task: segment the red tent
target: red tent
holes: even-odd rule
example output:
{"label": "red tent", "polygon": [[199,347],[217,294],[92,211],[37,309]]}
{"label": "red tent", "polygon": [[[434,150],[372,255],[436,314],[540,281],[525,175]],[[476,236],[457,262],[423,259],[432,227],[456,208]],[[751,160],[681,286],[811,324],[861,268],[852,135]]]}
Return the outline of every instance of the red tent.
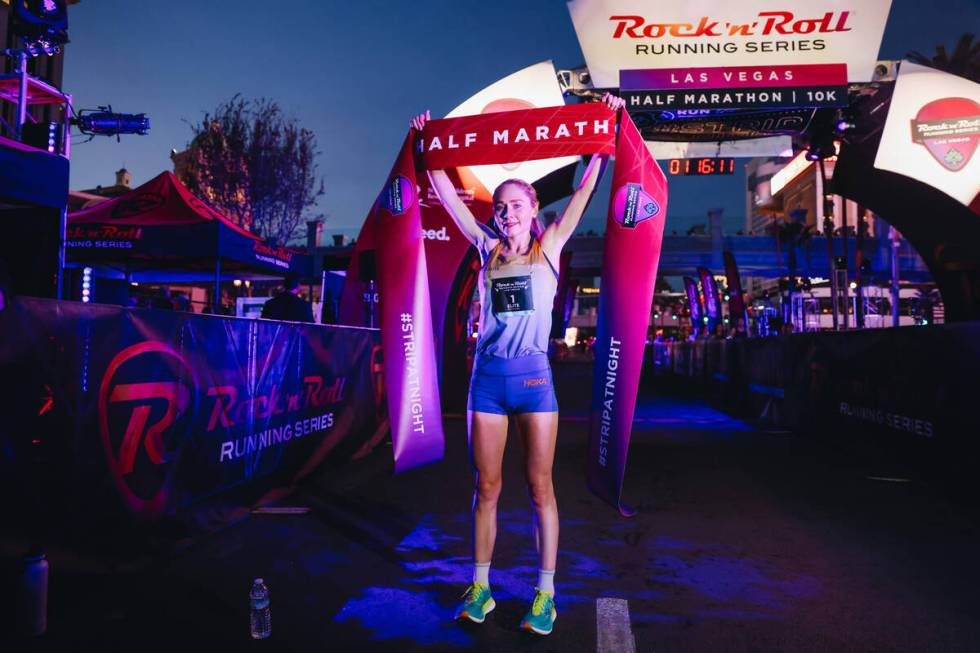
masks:
{"label": "red tent", "polygon": [[100,265],[121,269],[125,274],[155,272],[161,275],[180,272],[213,273],[218,279],[222,272],[239,274],[248,272],[278,276],[290,271],[309,278],[312,267],[310,257],[296,250],[271,244],[236,225],[191,193],[171,172],[167,171],[128,193],[68,215],[66,241],[66,259],[69,264]]}

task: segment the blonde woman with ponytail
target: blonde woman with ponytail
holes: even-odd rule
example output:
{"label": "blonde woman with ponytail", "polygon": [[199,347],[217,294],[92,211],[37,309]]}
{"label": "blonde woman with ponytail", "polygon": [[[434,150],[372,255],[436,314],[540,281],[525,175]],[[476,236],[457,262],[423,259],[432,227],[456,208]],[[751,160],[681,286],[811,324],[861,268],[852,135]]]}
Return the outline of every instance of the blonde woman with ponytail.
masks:
{"label": "blonde woman with ponytail", "polygon": [[[524,443],[526,484],[535,516],[534,533],[540,562],[537,587],[532,605],[519,627],[545,636],[551,632],[556,617],[554,579],[557,560],[559,520],[552,475],[558,425],[558,409],[547,352],[551,323],[551,310],[557,286],[557,263],[562,249],[578,225],[608,157],[594,155],[580,183],[560,217],[543,231],[538,221],[539,203],[534,187],[521,179],[504,180],[493,192],[492,235],[479,224],[443,170],[429,170],[429,178],[442,203],[462,233],[479,252],[481,263],[479,285],[481,308],[477,345],[467,410],[470,450],[476,478],[473,505],[474,539],[474,576],[454,617],[481,623],[495,606],[490,589],[489,572],[496,535],[496,510],[502,487],[502,462],[508,431],[508,416],[514,416]],[[614,111],[622,108],[625,101],[607,93],[601,100]],[[412,126],[421,131],[430,116],[428,111],[412,119]]]}

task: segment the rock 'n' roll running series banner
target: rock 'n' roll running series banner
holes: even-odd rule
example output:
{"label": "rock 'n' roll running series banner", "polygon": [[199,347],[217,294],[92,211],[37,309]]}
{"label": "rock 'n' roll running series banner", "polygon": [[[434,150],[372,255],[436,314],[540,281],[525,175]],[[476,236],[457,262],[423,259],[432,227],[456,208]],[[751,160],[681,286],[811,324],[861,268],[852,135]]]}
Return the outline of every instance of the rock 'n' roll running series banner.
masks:
{"label": "rock 'n' roll running series banner", "polygon": [[11,381],[0,395],[0,413],[13,428],[0,428],[0,476],[51,519],[85,528],[102,521],[128,518],[146,522],[167,518],[208,530],[247,515],[251,506],[276,489],[289,487],[312,473],[322,460],[356,457],[377,445],[381,372],[374,364],[379,344],[376,330],[238,318],[20,297],[0,314],[0,376]]}
{"label": "rock 'n' roll running series banner", "polygon": [[[598,103],[551,108],[533,109],[429,121],[417,145],[424,167],[434,169],[585,154],[614,154],[616,161],[608,216],[597,333],[594,390],[587,475],[589,489],[625,514],[633,513],[620,499],[664,226],[667,198],[667,180],[627,114],[618,115]],[[424,269],[411,257],[387,257],[379,252],[380,276],[401,279],[403,291],[417,292],[424,283]],[[394,297],[383,286],[382,329],[398,328],[401,309],[385,306],[388,301],[405,303],[405,297]],[[404,400],[389,382],[390,406],[402,406]],[[395,168],[409,180],[410,166],[399,164]],[[388,353],[396,334],[382,338]],[[397,363],[387,356],[387,368],[392,371]],[[421,236],[416,236],[415,245],[421,252]],[[404,147],[398,161],[405,161]],[[394,173],[385,188],[390,190]],[[377,232],[379,248],[383,234]],[[409,439],[417,435],[407,430]]]}
{"label": "rock 'n' roll running series banner", "polygon": [[707,317],[707,329],[709,334],[713,334],[715,329],[721,318],[721,309],[719,291],[713,275],[709,269],[702,267],[698,267],[697,270],[701,283],[705,309],[705,317]]}
{"label": "rock 'n' roll running series banner", "polygon": [[703,329],[703,313],[701,300],[697,281],[691,277],[685,276],[683,279],[685,290],[689,305],[689,315],[691,323],[692,331],[695,335]]}
{"label": "rock 'n' roll running series banner", "polygon": [[748,323],[746,309],[740,277],[736,261],[732,252],[727,250],[723,252],[727,287],[729,294],[729,316],[738,333],[746,333]]}

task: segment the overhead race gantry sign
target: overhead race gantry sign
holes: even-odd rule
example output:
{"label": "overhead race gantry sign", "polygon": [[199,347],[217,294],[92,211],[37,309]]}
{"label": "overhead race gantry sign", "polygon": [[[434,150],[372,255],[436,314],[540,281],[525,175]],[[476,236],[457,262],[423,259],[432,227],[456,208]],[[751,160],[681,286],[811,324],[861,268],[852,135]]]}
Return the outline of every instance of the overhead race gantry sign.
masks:
{"label": "overhead race gantry sign", "polygon": [[[804,132],[817,108],[847,106],[847,84],[871,80],[891,0],[767,0],[749,3],[726,3],[715,0],[694,0],[685,4],[660,0],[569,0],[569,10],[595,88],[619,88],[630,112],[656,156],[771,156],[785,153],[790,141],[785,136]],[[686,154],[676,143],[715,143],[711,155],[700,149]],[[749,144],[734,145],[734,140],[754,139]]]}
{"label": "overhead race gantry sign", "polygon": [[714,67],[682,69],[628,70],[620,71],[620,90],[629,108],[672,110],[765,109],[789,106],[813,108],[847,106],[847,74],[845,64],[803,64],[789,65]]}
{"label": "overhead race gantry sign", "polygon": [[619,87],[620,71],[635,70],[758,67],[782,67],[821,64],[844,64],[847,70],[847,82],[867,82],[871,79],[890,6],[890,0],[765,0],[761,2],[720,2],[716,0],[696,0],[682,3],[664,0],[570,0],[568,6],[594,86],[601,88]]}

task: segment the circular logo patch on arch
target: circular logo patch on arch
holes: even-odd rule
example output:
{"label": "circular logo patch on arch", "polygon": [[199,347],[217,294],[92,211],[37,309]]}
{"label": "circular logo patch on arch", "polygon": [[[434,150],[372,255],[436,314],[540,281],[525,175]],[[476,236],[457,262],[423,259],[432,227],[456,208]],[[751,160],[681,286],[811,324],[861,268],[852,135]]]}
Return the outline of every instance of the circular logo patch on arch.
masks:
{"label": "circular logo patch on arch", "polygon": [[614,218],[621,225],[628,228],[633,228],[639,223],[657,216],[661,210],[659,203],[643,190],[642,184],[628,183],[617,190],[614,197]]}
{"label": "circular logo patch on arch", "polygon": [[416,199],[415,185],[406,177],[402,175],[396,175],[388,183],[380,195],[378,201],[378,208],[383,210],[394,216],[402,215],[412,208]]}

